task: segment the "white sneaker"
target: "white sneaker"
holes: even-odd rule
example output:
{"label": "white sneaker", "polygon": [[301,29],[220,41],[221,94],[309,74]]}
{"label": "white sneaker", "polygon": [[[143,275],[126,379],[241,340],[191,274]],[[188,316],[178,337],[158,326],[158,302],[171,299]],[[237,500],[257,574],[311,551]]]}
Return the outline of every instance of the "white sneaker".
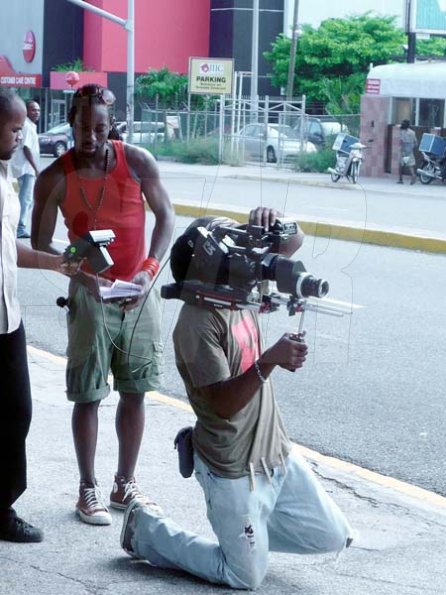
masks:
{"label": "white sneaker", "polygon": [[98,484],[91,485],[81,479],[79,490],[79,498],[76,506],[76,510],[78,515],[82,521],[88,524],[99,525],[110,525],[112,522],[112,518],[107,507],[104,502]]}

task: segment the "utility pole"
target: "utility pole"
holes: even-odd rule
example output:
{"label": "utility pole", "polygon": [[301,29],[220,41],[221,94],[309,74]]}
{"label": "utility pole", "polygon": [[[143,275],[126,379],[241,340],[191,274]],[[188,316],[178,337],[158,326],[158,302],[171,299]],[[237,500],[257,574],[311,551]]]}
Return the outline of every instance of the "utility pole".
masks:
{"label": "utility pole", "polygon": [[126,95],[127,107],[128,142],[132,142],[133,133],[134,111],[134,56],[135,52],[134,47],[134,4],[135,0],[128,0],[127,20],[121,18],[113,14],[88,3],[83,0],[66,0],[84,9],[94,13],[120,25],[127,31],[127,91]]}
{"label": "utility pole", "polygon": [[407,58],[406,59],[407,63],[414,63],[416,54],[416,33],[412,31],[412,0],[406,0],[406,32],[408,40]]}
{"label": "utility pole", "polygon": [[259,42],[259,0],[253,0],[252,31],[251,70],[252,75],[251,76],[251,122],[257,122],[258,102],[258,64]]}
{"label": "utility pole", "polygon": [[293,92],[295,71],[295,67],[297,47],[297,42],[298,16],[299,0],[294,0],[294,6],[292,26],[292,34],[290,52],[290,56],[288,72],[286,95],[286,101],[292,101],[293,96]]}

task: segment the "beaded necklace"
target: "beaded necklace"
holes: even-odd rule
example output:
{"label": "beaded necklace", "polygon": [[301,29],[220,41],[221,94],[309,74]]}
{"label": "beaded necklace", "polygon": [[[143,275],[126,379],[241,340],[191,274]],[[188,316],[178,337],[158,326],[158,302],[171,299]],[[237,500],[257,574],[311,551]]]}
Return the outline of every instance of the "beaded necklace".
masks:
{"label": "beaded necklace", "polygon": [[106,183],[108,176],[109,154],[109,150],[108,145],[105,153],[104,176],[103,183],[99,191],[97,199],[95,205],[92,205],[87,196],[87,193],[82,185],[80,176],[77,175],[79,183],[80,193],[83,201],[89,210],[94,212],[93,229],[96,230],[97,216],[102,206],[105,196]]}

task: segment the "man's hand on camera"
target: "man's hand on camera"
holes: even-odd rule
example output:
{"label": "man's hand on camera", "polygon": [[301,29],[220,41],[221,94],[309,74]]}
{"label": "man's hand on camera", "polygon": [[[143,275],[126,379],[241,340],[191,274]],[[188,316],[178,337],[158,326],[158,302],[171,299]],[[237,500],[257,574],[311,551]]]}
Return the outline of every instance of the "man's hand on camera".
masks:
{"label": "man's hand on camera", "polygon": [[264,352],[259,359],[259,365],[263,364],[268,365],[279,366],[290,371],[294,371],[303,366],[309,349],[302,339],[291,333],[286,333],[271,347]]}
{"label": "man's hand on camera", "polygon": [[277,217],[281,216],[281,213],[280,213],[274,209],[260,206],[255,209],[252,209],[249,214],[249,224],[253,225],[262,226],[268,231],[270,227],[274,225]]}

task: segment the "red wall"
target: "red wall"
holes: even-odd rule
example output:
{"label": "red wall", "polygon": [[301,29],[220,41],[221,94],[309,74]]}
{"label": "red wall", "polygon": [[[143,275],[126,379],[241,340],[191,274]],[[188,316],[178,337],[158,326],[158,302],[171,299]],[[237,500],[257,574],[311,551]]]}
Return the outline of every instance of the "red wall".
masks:
{"label": "red wall", "polygon": [[[166,66],[173,72],[188,73],[188,60],[190,56],[208,56],[209,46],[210,11],[210,0],[135,0],[135,73],[146,73],[150,68],[159,69]],[[87,67],[98,71],[117,72],[127,72],[127,32],[119,25],[85,10],[84,19],[84,61]],[[127,0],[88,0],[93,4],[124,19],[127,17]]]}

